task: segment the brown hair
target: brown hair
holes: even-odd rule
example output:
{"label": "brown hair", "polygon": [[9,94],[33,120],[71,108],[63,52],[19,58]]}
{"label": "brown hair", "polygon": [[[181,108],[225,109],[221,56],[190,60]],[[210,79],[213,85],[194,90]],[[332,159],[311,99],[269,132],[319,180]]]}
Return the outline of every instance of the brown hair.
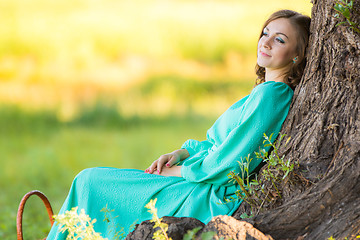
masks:
{"label": "brown hair", "polygon": [[[263,29],[272,21],[280,18],[284,18],[289,19],[290,23],[297,29],[298,41],[296,50],[298,55],[298,59],[293,65],[289,72],[285,75],[284,82],[287,84],[293,89],[297,86],[303,74],[304,69],[306,64],[306,60],[305,56],[310,34],[310,24],[311,18],[307,16],[291,10],[281,10],[274,13],[268,18],[263,27],[259,39],[263,36]],[[255,68],[257,77],[256,84],[257,85],[265,81],[265,67],[260,67],[257,63]]]}

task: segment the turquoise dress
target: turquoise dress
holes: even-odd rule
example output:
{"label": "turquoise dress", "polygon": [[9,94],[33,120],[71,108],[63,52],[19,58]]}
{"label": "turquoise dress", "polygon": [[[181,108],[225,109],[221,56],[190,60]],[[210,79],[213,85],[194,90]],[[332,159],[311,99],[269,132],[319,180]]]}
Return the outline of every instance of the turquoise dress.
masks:
{"label": "turquoise dress", "polygon": [[[250,94],[237,102],[218,118],[214,124],[207,132],[206,141],[187,140],[182,147],[189,152],[190,156],[181,162],[181,177],[167,177],[146,173],[142,170],[109,168],[93,168],[84,170],[77,175],[73,182],[68,196],[62,208],[60,214],[77,206],[82,209],[93,219],[98,219],[94,225],[95,231],[101,233],[101,237],[114,238],[113,226],[122,226],[127,234],[131,224],[151,219],[151,215],[144,206],[152,199],[157,198],[156,206],[159,216],[192,217],[207,223],[216,215],[232,215],[240,205],[242,201],[237,201],[226,204],[219,204],[219,202],[234,195],[237,187],[229,182],[227,175],[230,171],[240,171],[238,161],[249,155],[254,159],[249,169],[253,170],[260,164],[261,160],[256,158],[254,152],[263,146],[263,133],[269,135],[274,133],[274,138],[278,134],[287,115],[293,94],[293,90],[285,83],[269,81],[255,87]],[[65,235],[58,232],[58,227],[55,223],[46,239],[66,239]],[[111,213],[114,218],[110,223],[103,221],[105,214],[99,210],[106,207],[115,211]]]}

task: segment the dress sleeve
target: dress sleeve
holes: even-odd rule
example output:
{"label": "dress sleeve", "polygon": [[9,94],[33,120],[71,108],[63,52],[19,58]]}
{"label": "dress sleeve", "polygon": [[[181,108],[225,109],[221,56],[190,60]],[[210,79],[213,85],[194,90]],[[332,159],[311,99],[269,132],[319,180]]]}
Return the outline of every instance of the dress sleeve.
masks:
{"label": "dress sleeve", "polygon": [[192,140],[194,139],[189,139],[183,144],[181,148],[187,150],[190,156],[191,156],[197,153],[201,152],[205,150],[207,150],[212,147],[212,143],[211,143],[207,140],[202,141]]}
{"label": "dress sleeve", "polygon": [[281,128],[283,122],[287,116],[293,93],[293,91],[286,84],[277,82],[266,82],[259,85],[253,90],[248,99],[243,110],[237,126],[231,131],[223,142],[217,147],[212,149],[206,157],[194,156],[183,163],[181,170],[182,177],[191,182],[204,182],[217,185],[224,185],[228,184],[228,180],[227,174],[231,171],[241,172],[238,161],[244,160],[249,155],[253,159],[250,165],[250,170],[253,171],[260,163],[262,159],[256,159],[254,152],[259,150],[259,147],[263,148],[263,133],[269,135],[273,133],[273,139],[275,139]]}

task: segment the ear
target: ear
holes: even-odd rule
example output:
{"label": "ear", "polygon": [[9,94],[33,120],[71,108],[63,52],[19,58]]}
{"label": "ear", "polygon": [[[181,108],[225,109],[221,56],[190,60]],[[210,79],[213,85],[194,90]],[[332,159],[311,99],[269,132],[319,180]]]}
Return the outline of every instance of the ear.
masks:
{"label": "ear", "polygon": [[293,58],[293,63],[295,64],[298,60],[298,56],[297,56]]}

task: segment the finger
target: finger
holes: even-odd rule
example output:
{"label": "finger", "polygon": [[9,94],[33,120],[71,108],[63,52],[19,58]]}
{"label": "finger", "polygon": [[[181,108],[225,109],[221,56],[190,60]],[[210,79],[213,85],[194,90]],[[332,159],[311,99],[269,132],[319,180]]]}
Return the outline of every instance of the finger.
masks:
{"label": "finger", "polygon": [[155,161],[154,161],[148,169],[149,169],[148,173],[153,173],[157,165],[157,163],[159,160],[159,159]]}
{"label": "finger", "polygon": [[171,167],[175,165],[179,162],[180,162],[180,156],[177,154],[173,154],[171,158],[169,160],[167,164],[167,167]]}
{"label": "finger", "polygon": [[175,163],[176,165],[177,160],[176,156],[173,155],[166,164],[166,167],[172,167]]}
{"label": "finger", "polygon": [[159,173],[160,175],[162,168],[167,161],[168,163],[168,156],[166,155],[162,155],[159,159],[159,161],[157,163],[157,173]]}

